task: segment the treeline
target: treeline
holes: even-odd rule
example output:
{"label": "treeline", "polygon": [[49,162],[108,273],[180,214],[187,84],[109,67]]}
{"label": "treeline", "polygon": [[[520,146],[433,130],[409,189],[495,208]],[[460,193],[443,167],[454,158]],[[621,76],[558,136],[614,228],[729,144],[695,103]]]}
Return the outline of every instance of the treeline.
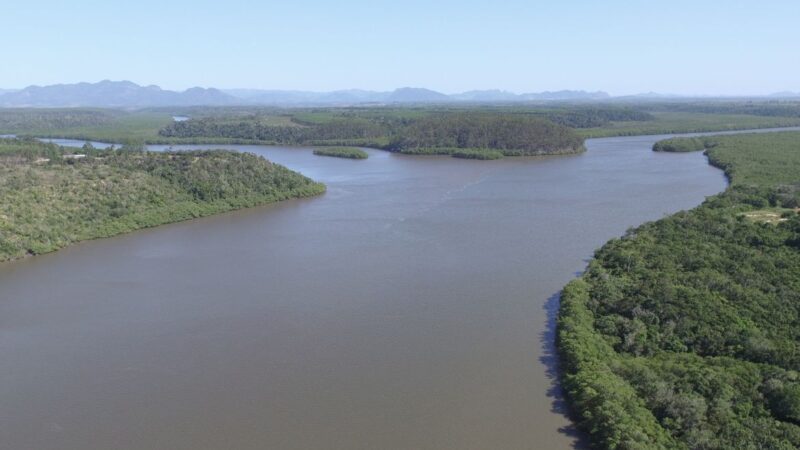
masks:
{"label": "treeline", "polygon": [[[800,236],[800,216],[795,208],[800,204],[800,132],[714,137],[718,145],[708,152],[712,163],[726,168],[733,185],[724,193],[711,198],[698,208],[638,227],[600,248],[583,276],[564,288],[558,322],[558,346],[563,362],[563,383],[579,423],[598,448],[787,449],[800,447]],[[769,223],[753,219],[751,212],[764,209],[780,212],[781,220]]]}
{"label": "treeline", "polygon": [[479,148],[497,150],[503,153],[518,154],[543,154],[562,151],[580,151],[584,141],[569,128],[541,118],[519,115],[482,114],[466,113],[453,113],[431,116],[417,120],[407,127],[398,135],[393,137],[388,147],[389,150],[398,151],[410,148]]}
{"label": "treeline", "polygon": [[326,148],[320,148],[313,151],[314,155],[336,157],[350,159],[368,159],[368,153],[361,149],[352,147],[330,147]]}
{"label": "treeline", "polygon": [[452,153],[452,157],[463,159],[490,160],[502,159],[504,156],[502,152],[494,150],[474,149],[460,149]]}
{"label": "treeline", "polygon": [[25,108],[15,108],[13,109],[0,109],[0,132],[11,132],[18,133],[22,131],[37,130],[48,130],[53,131],[79,127],[100,126],[109,124],[116,118],[125,114],[114,110],[88,109],[73,109],[61,108],[57,109]]}
{"label": "treeline", "polygon": [[109,236],[133,230],[291,198],[315,195],[324,192],[325,186],[252,154],[223,151],[204,151],[155,153],[131,150],[99,150],[87,145],[82,149],[68,149],[32,140],[16,139],[0,139],[0,261],[53,251],[77,241]]}
{"label": "treeline", "polygon": [[645,122],[655,120],[655,117],[650,113],[636,109],[624,107],[609,107],[604,108],[592,107],[575,107],[571,109],[559,111],[551,111],[543,114],[546,118],[556,123],[573,128],[587,128],[602,127],[614,122]]}
{"label": "treeline", "polygon": [[736,114],[760,116],[775,117],[800,117],[800,101],[775,100],[773,101],[716,101],[694,102],[671,102],[648,106],[648,108],[657,111],[692,112],[710,114]]}
{"label": "treeline", "polygon": [[653,151],[660,152],[691,152],[709,149],[714,147],[718,144],[713,138],[707,137],[682,137],[678,138],[672,138],[659,141],[653,145]]}
{"label": "treeline", "polygon": [[325,117],[321,120],[313,121],[307,118],[298,126],[267,126],[257,115],[240,118],[204,118],[172,123],[160,131],[161,136],[175,138],[190,138],[205,137],[255,140],[279,144],[300,145],[319,145],[328,144],[339,145],[371,143],[391,151],[406,152],[411,149],[432,148],[478,148],[498,150],[508,155],[544,154],[554,152],[576,152],[582,149],[583,141],[570,128],[533,115],[502,113],[449,112],[429,114],[414,118],[376,115]]}
{"label": "treeline", "polygon": [[[403,136],[405,132],[419,121],[448,115],[514,118],[518,120],[537,119],[546,120],[571,128],[603,127],[611,124],[648,123],[654,120],[653,116],[639,108],[614,105],[571,105],[550,107],[534,106],[464,106],[396,107],[299,108],[290,109],[243,106],[223,107],[159,108],[133,112],[127,111],[81,108],[0,110],[0,134],[30,135],[40,137],[59,137],[121,143],[127,140],[136,140],[151,144],[162,143],[251,143],[295,145],[321,145],[386,147],[392,139]],[[172,121],[172,114],[189,116],[193,120],[178,122]]]}
{"label": "treeline", "polygon": [[265,125],[258,116],[247,116],[236,120],[229,118],[204,118],[172,123],[159,131],[160,135],[166,137],[188,138],[203,137],[242,139],[290,145],[302,145],[317,141],[361,139],[376,139],[386,135],[390,132],[382,123],[363,120],[356,120],[338,119],[308,126],[277,126]]}

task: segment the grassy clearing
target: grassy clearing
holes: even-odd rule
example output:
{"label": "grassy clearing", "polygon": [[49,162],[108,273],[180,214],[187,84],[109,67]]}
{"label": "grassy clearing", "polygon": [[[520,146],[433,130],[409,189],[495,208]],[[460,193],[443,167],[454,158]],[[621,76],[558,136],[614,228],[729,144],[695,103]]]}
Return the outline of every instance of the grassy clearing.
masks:
{"label": "grassy clearing", "polygon": [[750,211],[740,214],[744,217],[755,222],[771,224],[776,224],[790,220],[792,216],[800,214],[800,209],[782,208],[770,208],[768,209],[763,209]]}

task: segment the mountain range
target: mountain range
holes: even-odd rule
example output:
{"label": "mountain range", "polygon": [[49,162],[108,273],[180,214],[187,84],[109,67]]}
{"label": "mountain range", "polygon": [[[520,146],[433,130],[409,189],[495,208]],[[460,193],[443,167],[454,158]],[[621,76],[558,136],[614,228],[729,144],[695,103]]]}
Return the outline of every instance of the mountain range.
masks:
{"label": "mountain range", "polygon": [[162,106],[221,105],[229,105],[239,103],[237,99],[216,89],[192,88],[182,92],[164,90],[157,86],[141,86],[129,81],[113,81],[105,80],[97,83],[62,84],[46,86],[30,86],[22,90],[0,94],[0,106],[57,107],[119,107],[128,108]]}
{"label": "mountain range", "polygon": [[[611,100],[618,101],[665,100],[681,97],[650,92],[636,95],[613,97],[602,91],[590,92],[579,90],[567,90],[517,94],[501,90],[476,90],[450,95],[423,88],[405,87],[390,91],[373,91],[356,89],[321,92],[290,90],[222,89],[194,87],[181,92],[162,89],[154,85],[144,86],[128,81],[113,81],[106,80],[95,83],[60,84],[45,86],[30,86],[20,90],[0,89],[0,107],[88,107],[133,108],[179,106],[220,106],[243,105],[304,106],[340,106],[364,104],[413,104],[480,103],[550,102],[557,101],[584,102]],[[768,98],[800,98],[800,93],[788,92],[773,93]]]}
{"label": "mountain range", "polygon": [[379,104],[401,104],[467,102],[493,102],[497,103],[535,101],[583,101],[608,99],[609,94],[602,92],[568,91],[519,94],[496,90],[472,91],[451,95],[423,88],[403,87],[393,91],[343,90],[323,92],[280,90],[193,88],[181,92],[166,90],[154,85],[144,86],[128,81],[115,81],[106,80],[95,83],[60,84],[45,86],[30,86],[20,90],[0,90],[0,107],[93,107],[136,108],[170,106],[275,105],[279,106]]}

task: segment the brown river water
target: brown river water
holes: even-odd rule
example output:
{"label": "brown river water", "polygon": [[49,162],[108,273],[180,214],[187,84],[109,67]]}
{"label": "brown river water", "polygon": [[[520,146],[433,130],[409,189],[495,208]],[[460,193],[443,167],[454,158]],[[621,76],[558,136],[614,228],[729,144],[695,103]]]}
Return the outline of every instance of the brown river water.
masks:
{"label": "brown river water", "polygon": [[703,154],[662,154],[649,151],[657,136],[590,139],[583,155],[489,161],[404,156],[371,150],[369,159],[361,161],[313,156],[310,149],[245,146],[225,146],[259,154],[329,185],[326,195],[154,228],[114,238],[82,243],[55,253],[0,265],[0,448],[7,449],[565,449],[584,445],[566,416],[556,380],[553,322],[560,288],[582,270],[595,249],[632,226],[693,206],[726,187],[722,172],[709,166]]}

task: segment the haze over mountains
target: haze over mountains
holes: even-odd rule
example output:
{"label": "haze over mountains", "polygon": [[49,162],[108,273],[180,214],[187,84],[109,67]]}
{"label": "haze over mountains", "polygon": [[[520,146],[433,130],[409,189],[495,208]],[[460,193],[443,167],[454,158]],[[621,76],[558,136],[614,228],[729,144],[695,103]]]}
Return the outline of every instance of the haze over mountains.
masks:
{"label": "haze over mountains", "polygon": [[113,81],[105,80],[97,83],[61,84],[41,87],[32,86],[16,91],[0,91],[0,106],[9,107],[77,107],[81,106],[133,108],[167,106],[193,106],[198,105],[213,106],[236,105],[276,105],[280,106],[303,105],[341,105],[364,104],[445,103],[458,101],[483,102],[545,101],[556,100],[593,100],[610,98],[606,92],[565,91],[524,94],[516,94],[499,90],[473,91],[452,95],[448,95],[428,89],[407,87],[385,92],[353,89],[325,92],[278,90],[236,89],[222,90],[211,88],[192,88],[182,92],[164,90],[157,86],[141,86],[129,81]]}
{"label": "haze over mountains", "polygon": [[[373,91],[354,89],[322,92],[283,90],[192,88],[181,92],[166,90],[154,85],[144,86],[128,81],[113,81],[105,80],[97,83],[60,84],[47,86],[32,86],[19,90],[0,89],[0,107],[89,107],[134,108],[176,106],[220,106],[243,105],[306,106],[325,106],[371,104],[424,104],[457,102],[468,103],[502,103],[568,101],[573,102],[585,102],[609,100],[666,99],[680,97],[650,92],[633,96],[613,97],[602,91],[591,92],[576,90],[518,94],[500,90],[476,90],[450,95],[423,88],[404,87],[391,91]],[[786,91],[769,96],[775,98],[799,98],[800,94]]]}
{"label": "haze over mountains", "polygon": [[164,90],[157,86],[141,86],[129,81],[113,81],[106,80],[96,83],[61,84],[48,86],[30,86],[21,90],[0,95],[0,106],[63,107],[91,106],[98,107],[128,107],[179,106],[202,105],[227,105],[239,103],[235,98],[216,89],[192,88],[182,92]]}

